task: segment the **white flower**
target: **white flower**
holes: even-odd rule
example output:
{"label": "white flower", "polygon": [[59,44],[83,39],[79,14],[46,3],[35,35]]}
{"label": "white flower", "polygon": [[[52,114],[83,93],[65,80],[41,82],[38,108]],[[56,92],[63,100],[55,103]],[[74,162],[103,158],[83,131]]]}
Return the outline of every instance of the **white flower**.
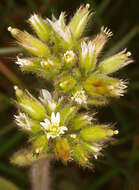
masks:
{"label": "white flower", "polygon": [[67,63],[71,62],[75,60],[75,53],[71,50],[67,51],[64,53],[64,59]]}
{"label": "white flower", "polygon": [[91,60],[92,58],[93,57],[95,52],[94,53],[95,49],[95,45],[91,42],[93,41],[89,41],[87,44],[84,40],[81,44],[81,53],[82,59],[85,59],[87,55],[88,55]]}
{"label": "white flower", "polygon": [[19,115],[14,115],[15,119],[17,125],[27,130],[31,130],[31,126],[29,121],[27,117],[24,113],[19,113]]}
{"label": "white flower", "polygon": [[70,98],[75,101],[79,104],[83,104],[81,103],[87,104],[87,97],[84,90],[77,90],[79,91],[75,91],[77,92]]}
{"label": "white flower", "polygon": [[59,15],[61,16],[59,18],[57,21],[54,17],[53,21],[52,21],[48,19],[47,20],[50,24],[56,33],[67,42],[70,43],[72,39],[71,32],[68,26],[66,26],[64,18],[65,16],[63,12]]}
{"label": "white flower", "polygon": [[51,117],[51,119],[50,120],[46,119],[44,119],[44,122],[40,122],[41,127],[42,126],[46,133],[47,138],[49,139],[50,137],[53,138],[54,138],[61,135],[62,134],[64,134],[67,129],[67,127],[65,126],[60,126],[60,113],[58,112],[57,111],[56,116],[54,112],[52,112]]}
{"label": "white flower", "polygon": [[55,111],[57,104],[56,103],[52,98],[51,94],[49,93],[50,92],[44,89],[42,89],[41,92],[41,96],[39,98],[41,102],[45,105],[47,101],[48,103],[48,105],[51,110],[51,111]]}

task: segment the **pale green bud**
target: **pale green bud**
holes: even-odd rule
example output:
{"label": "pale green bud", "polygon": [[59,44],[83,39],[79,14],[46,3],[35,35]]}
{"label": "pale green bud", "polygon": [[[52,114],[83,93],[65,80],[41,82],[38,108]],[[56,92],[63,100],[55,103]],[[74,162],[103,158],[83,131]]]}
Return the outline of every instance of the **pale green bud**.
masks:
{"label": "pale green bud", "polygon": [[91,41],[87,42],[83,41],[81,44],[80,57],[79,64],[82,69],[86,72],[90,72],[95,68],[96,60],[95,46]]}
{"label": "pale green bud", "polygon": [[84,148],[80,145],[74,145],[76,146],[72,146],[72,153],[74,158],[79,164],[84,165],[88,165],[89,164],[88,155],[85,149],[82,149]]}
{"label": "pale green bud", "polygon": [[75,87],[76,82],[74,78],[71,76],[63,76],[60,80],[57,85],[58,90],[63,92],[67,92],[71,90]]}
{"label": "pale green bud", "polygon": [[80,131],[80,135],[83,140],[92,142],[95,141],[102,141],[107,139],[111,137],[116,134],[118,134],[118,131],[116,130],[114,131],[111,129],[106,125],[93,125],[93,126],[85,128]]}
{"label": "pale green bud", "polygon": [[49,40],[50,34],[50,30],[49,28],[43,19],[38,15],[35,14],[33,15],[29,18],[29,22],[33,28],[40,39],[47,42]]}
{"label": "pale green bud", "polygon": [[132,62],[134,61],[128,57],[132,56],[131,55],[131,53],[130,52],[126,52],[126,49],[121,52],[106,59],[105,59],[101,62],[100,63],[98,67],[98,71],[105,74],[110,74],[117,71],[118,70],[122,68]]}
{"label": "pale green bud", "polygon": [[78,81],[80,81],[82,76],[81,77],[81,73],[79,69],[77,68],[73,68],[72,72],[72,76]]}
{"label": "pale green bud", "polygon": [[79,114],[71,121],[70,126],[73,128],[71,129],[77,130],[87,126],[91,124],[91,121],[93,118],[86,114]]}
{"label": "pale green bud", "polygon": [[70,105],[66,105],[63,109],[62,108],[60,112],[61,118],[60,124],[63,125],[68,123],[75,115],[77,111],[77,107],[75,106],[73,106],[69,104]]}
{"label": "pale green bud", "polygon": [[26,32],[22,32],[21,30],[14,28],[10,27],[9,26],[8,31],[10,31],[13,37],[17,40],[20,45],[21,45],[26,49],[33,54],[37,56],[46,56],[50,55],[50,50],[47,45],[42,42],[28,33]]}
{"label": "pale green bud", "polygon": [[28,93],[28,94],[23,92],[23,91],[16,86],[13,88],[15,88],[15,92],[18,100],[18,104],[21,109],[30,115],[33,119],[40,120],[44,119],[45,115],[46,115],[46,111],[43,105],[36,99]]}
{"label": "pale green bud", "polygon": [[37,136],[35,140],[32,141],[32,145],[35,153],[38,154],[39,154],[46,151],[48,147],[48,140],[46,136],[47,135],[40,135],[38,136]]}
{"label": "pale green bud", "polygon": [[58,73],[58,72],[60,68],[60,64],[58,59],[53,57],[51,57],[47,59],[42,59],[40,62],[42,69],[42,70],[45,74],[47,78],[48,75],[48,77],[52,77],[54,74]]}
{"label": "pale green bud", "polygon": [[110,37],[113,35],[111,31],[107,28],[108,27],[104,28],[104,25],[101,29],[100,33],[96,35],[96,36],[92,41],[93,45],[94,43],[96,56],[97,58],[98,56],[101,52],[104,46]]}
{"label": "pale green bud", "polygon": [[62,138],[58,140],[57,139],[56,144],[54,150],[56,157],[61,159],[65,162],[67,162],[70,158],[71,155],[70,154],[71,152],[69,143],[67,139],[66,138]]}
{"label": "pale green bud", "polygon": [[73,35],[76,39],[79,39],[83,33],[88,22],[88,21],[90,18],[92,14],[91,15],[89,10],[88,10],[90,6],[91,5],[87,4],[86,5],[85,7],[81,6],[77,11],[74,16],[71,20],[69,24],[69,27]]}
{"label": "pale green bud", "polygon": [[65,68],[71,68],[74,64],[75,66],[75,64],[77,60],[76,54],[71,50],[69,50],[65,52],[63,58]]}
{"label": "pale green bud", "polygon": [[107,75],[99,74],[93,74],[85,81],[84,86],[84,87],[88,94],[99,97],[107,96],[118,97],[123,96],[124,93],[127,86],[126,87],[126,82],[125,82],[121,80],[106,76]]}

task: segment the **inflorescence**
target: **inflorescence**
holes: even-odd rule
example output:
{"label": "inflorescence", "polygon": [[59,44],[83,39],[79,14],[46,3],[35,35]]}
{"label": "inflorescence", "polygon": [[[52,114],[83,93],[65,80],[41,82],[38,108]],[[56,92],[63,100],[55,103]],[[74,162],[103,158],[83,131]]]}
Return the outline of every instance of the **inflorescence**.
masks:
{"label": "inflorescence", "polygon": [[48,19],[43,19],[37,14],[32,15],[29,19],[29,23],[36,33],[36,37],[25,31],[10,27],[8,29],[19,45],[23,46],[31,55],[23,58],[17,57],[16,64],[24,71],[30,71],[51,82],[54,90],[50,92],[45,89],[41,89],[38,99],[31,95],[27,90],[25,91],[16,86],[15,89],[17,100],[16,104],[19,109],[19,114],[15,116],[16,124],[29,135],[29,147],[18,152],[13,156],[12,161],[17,164],[22,165],[28,165],[39,159],[46,157],[55,157],[65,162],[74,160],[81,165],[86,166],[91,166],[90,160],[92,156],[96,159],[100,155],[105,143],[109,141],[113,135],[118,134],[118,130],[115,130],[113,126],[104,124],[99,124],[89,106],[106,105],[111,98],[118,98],[124,95],[127,87],[127,82],[121,79],[115,78],[110,75],[132,62],[131,53],[124,50],[108,58],[99,60],[100,55],[108,39],[112,36],[112,32],[108,28],[102,27],[99,33],[93,39],[85,36],[84,32],[90,19],[92,18],[92,14],[89,9],[89,3],[85,6],[81,6],[67,24],[65,18],[65,13],[61,13],[57,20],[53,15],[52,20]]}

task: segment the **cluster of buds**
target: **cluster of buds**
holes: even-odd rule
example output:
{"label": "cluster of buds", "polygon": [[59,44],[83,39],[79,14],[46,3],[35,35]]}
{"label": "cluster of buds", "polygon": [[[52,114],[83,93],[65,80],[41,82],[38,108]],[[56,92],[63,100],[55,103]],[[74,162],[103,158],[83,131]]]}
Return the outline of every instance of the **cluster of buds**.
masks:
{"label": "cluster of buds", "polygon": [[31,35],[25,31],[10,27],[8,29],[17,41],[17,43],[24,47],[30,54],[30,56],[22,58],[18,57],[16,62],[23,71],[31,71],[47,80],[51,80],[53,87],[52,96],[46,89],[42,89],[38,100],[27,91],[24,91],[15,86],[15,88],[17,99],[17,105],[19,108],[19,115],[15,115],[15,121],[20,128],[27,132],[30,136],[30,141],[31,145],[28,150],[24,150],[14,155],[13,162],[17,163],[21,165],[29,164],[43,157],[52,156],[59,158],[66,162],[70,160],[75,160],[80,164],[84,166],[91,166],[89,160],[92,154],[96,158],[101,154],[100,152],[103,148],[104,143],[110,139],[113,135],[118,134],[118,130],[114,130],[112,126],[108,125],[100,125],[92,115],[95,115],[90,111],[83,111],[91,105],[103,105],[107,103],[110,98],[123,96],[124,93],[127,86],[125,81],[113,77],[110,75],[133,61],[130,57],[131,53],[124,50],[117,54],[100,61],[99,62],[99,57],[107,41],[112,36],[112,32],[109,29],[102,27],[99,33],[93,38],[86,38],[83,34],[92,15],[89,9],[89,3],[85,6],[81,6],[70,21],[66,23],[65,18],[65,14],[62,12],[57,20],[53,15],[52,20],[48,19],[42,19],[41,16],[34,14],[29,19],[29,23],[35,32],[36,36]]}

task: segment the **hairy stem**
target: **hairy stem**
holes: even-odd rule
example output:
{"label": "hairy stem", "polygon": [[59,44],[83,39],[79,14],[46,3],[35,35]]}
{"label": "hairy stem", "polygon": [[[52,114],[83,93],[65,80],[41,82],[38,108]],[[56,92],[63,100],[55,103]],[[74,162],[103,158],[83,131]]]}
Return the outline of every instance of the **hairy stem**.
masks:
{"label": "hairy stem", "polygon": [[30,176],[32,184],[32,190],[50,190],[50,183],[49,168],[49,160],[47,159],[43,159],[38,161],[34,164],[33,164],[30,170]]}

